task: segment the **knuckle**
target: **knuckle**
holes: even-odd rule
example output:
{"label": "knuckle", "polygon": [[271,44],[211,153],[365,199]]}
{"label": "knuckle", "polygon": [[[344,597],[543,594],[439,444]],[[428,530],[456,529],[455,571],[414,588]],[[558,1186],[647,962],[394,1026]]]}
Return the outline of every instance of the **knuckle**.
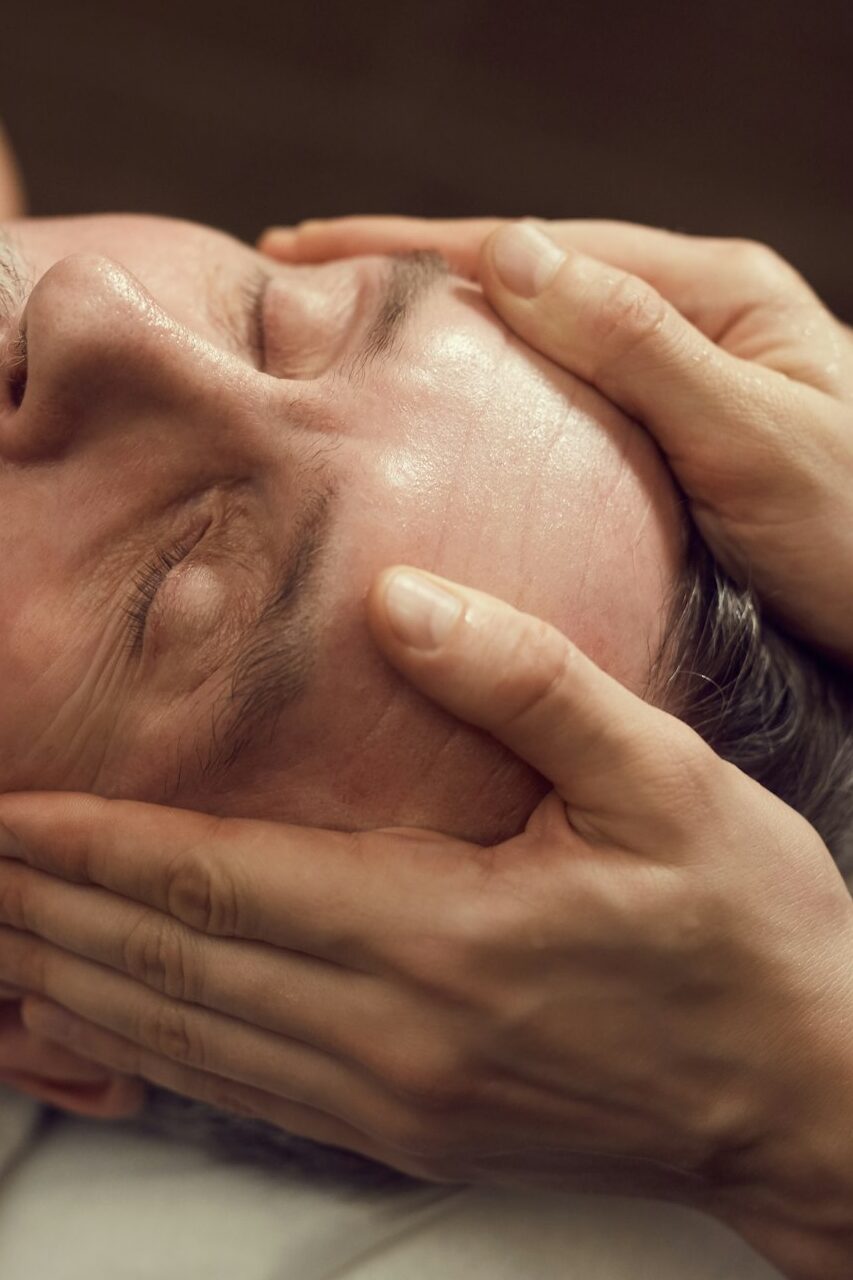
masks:
{"label": "knuckle", "polygon": [[538,619],[533,619],[530,623],[516,630],[508,647],[504,673],[496,682],[495,701],[504,711],[500,718],[503,727],[508,728],[516,723],[536,714],[547,703],[556,687],[571,674],[576,652],[568,640],[548,624]]}
{"label": "knuckle", "polygon": [[750,1088],[728,1079],[725,1089],[716,1089],[712,1094],[705,1089],[696,1089],[682,1102],[677,1129],[682,1135],[679,1163],[684,1168],[713,1182],[724,1183],[731,1175],[730,1163],[744,1151],[755,1146],[759,1136],[766,1128],[763,1104]]}
{"label": "knuckle", "polygon": [[501,962],[516,942],[523,945],[529,914],[518,900],[500,890],[491,870],[472,859],[470,867],[471,879],[460,885],[444,911],[440,922],[428,931],[424,930],[408,944],[401,963],[407,977],[419,990],[458,1010],[473,1014],[489,1006],[494,974],[498,971]]}
{"label": "knuckle", "polygon": [[517,957],[536,947],[538,928],[546,907],[538,898],[535,887],[524,885],[520,878],[498,867],[490,872],[493,881],[481,892],[462,895],[448,910],[449,935],[445,964],[449,974],[455,976],[449,993],[468,996],[468,1003],[480,1007],[484,993],[491,993],[496,984],[494,979],[506,965],[507,956]]}
{"label": "knuckle", "polygon": [[194,976],[188,948],[189,943],[183,927],[164,917],[158,918],[146,912],[128,934],[123,946],[124,967],[129,975],[157,991],[179,1000],[198,1000],[201,994]]}
{"label": "knuckle", "polygon": [[25,889],[17,868],[11,865],[4,865],[0,874],[0,920],[14,929],[27,931],[30,916]]}
{"label": "knuckle", "polygon": [[189,1019],[178,1006],[159,1003],[140,1019],[138,1039],[154,1053],[182,1065],[205,1069],[205,1056],[202,1042],[191,1032]]}
{"label": "knuckle", "polygon": [[668,895],[667,910],[661,910],[659,904],[650,913],[656,955],[664,970],[663,975],[675,996],[680,988],[694,1005],[701,994],[710,996],[720,984],[720,966],[717,959],[722,939],[726,938],[730,926],[726,918],[728,914],[725,902],[717,897],[708,887],[682,883]]}
{"label": "knuckle", "polygon": [[758,284],[774,290],[782,286],[792,284],[800,278],[794,269],[771,247],[761,242],[737,237],[728,243],[727,252],[733,267],[740,274]]}
{"label": "knuckle", "polygon": [[466,1068],[460,1056],[452,1049],[428,1051],[419,1047],[397,1052],[390,1059],[386,1059],[382,1073],[386,1084],[404,1103],[407,1109],[418,1115],[427,1114],[435,1119],[437,1113],[457,1113],[471,1104],[473,1090],[473,1075]]}
{"label": "knuckle", "polygon": [[629,275],[621,275],[609,288],[599,305],[593,320],[593,336],[601,348],[607,352],[608,363],[629,356],[640,346],[656,337],[664,324],[667,313],[667,304],[661,295],[645,282]]}
{"label": "knuckle", "polygon": [[197,843],[183,850],[175,860],[170,870],[167,886],[166,903],[169,913],[199,932],[223,936],[233,936],[238,932],[239,924],[237,897],[234,883],[221,866],[212,861],[204,845]]}

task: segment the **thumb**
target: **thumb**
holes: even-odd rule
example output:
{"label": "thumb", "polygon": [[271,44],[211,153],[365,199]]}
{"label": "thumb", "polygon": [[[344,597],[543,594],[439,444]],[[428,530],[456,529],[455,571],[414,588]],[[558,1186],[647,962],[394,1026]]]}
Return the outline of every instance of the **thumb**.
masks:
{"label": "thumb", "polygon": [[726,767],[684,723],[639,699],[590,661],[557,629],[486,594],[404,565],[385,570],[373,584],[368,603],[371,628],[385,655],[414,685],[457,717],[486,730],[550,781],[567,806],[570,818],[581,819],[601,837],[658,854],[662,829],[671,830],[695,808],[696,789],[683,777]]}

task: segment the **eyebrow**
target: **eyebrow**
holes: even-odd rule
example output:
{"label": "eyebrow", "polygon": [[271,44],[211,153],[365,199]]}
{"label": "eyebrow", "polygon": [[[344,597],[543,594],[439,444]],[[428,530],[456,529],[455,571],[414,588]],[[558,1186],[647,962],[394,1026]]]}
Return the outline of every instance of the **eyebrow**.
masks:
{"label": "eyebrow", "polygon": [[393,255],[376,314],[352,369],[348,371],[351,377],[355,371],[361,373],[368,364],[392,353],[396,342],[418,304],[422,302],[431,289],[450,274],[449,263],[438,253],[430,249]]}
{"label": "eyebrow", "polygon": [[[390,265],[379,296],[379,304],[362,346],[343,372],[352,379],[375,360],[392,353],[395,342],[417,305],[437,282],[449,274],[450,266],[440,254],[428,250],[389,255]],[[232,275],[223,273],[219,264],[214,264],[207,272],[209,318],[227,347],[238,352],[249,350],[256,368],[263,370],[266,362],[265,342],[262,315],[265,290],[275,276],[274,268],[268,263],[258,263],[235,283]]]}

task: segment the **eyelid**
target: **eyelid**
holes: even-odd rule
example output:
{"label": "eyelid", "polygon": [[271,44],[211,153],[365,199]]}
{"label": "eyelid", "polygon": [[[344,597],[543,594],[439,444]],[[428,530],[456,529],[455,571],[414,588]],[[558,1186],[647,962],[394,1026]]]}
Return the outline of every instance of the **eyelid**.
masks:
{"label": "eyelid", "polygon": [[128,621],[129,651],[135,655],[140,654],[143,647],[148,616],[160,590],[171,571],[189,557],[204,538],[213,522],[213,517],[208,517],[200,524],[191,525],[191,531],[167,546],[156,548],[153,554],[133,577],[133,588],[126,601],[123,611]]}

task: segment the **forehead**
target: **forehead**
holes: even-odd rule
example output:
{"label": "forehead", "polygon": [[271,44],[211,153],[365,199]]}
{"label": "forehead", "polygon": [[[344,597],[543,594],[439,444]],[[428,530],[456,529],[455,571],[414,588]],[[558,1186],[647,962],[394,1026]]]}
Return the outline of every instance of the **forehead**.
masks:
{"label": "forehead", "polygon": [[179,219],[134,214],[100,214],[63,217],[25,218],[0,224],[1,232],[31,260],[40,273],[62,257],[74,252],[96,252],[117,258],[146,259],[153,265],[164,256],[191,265],[216,252],[252,252],[246,245],[217,229]]}

